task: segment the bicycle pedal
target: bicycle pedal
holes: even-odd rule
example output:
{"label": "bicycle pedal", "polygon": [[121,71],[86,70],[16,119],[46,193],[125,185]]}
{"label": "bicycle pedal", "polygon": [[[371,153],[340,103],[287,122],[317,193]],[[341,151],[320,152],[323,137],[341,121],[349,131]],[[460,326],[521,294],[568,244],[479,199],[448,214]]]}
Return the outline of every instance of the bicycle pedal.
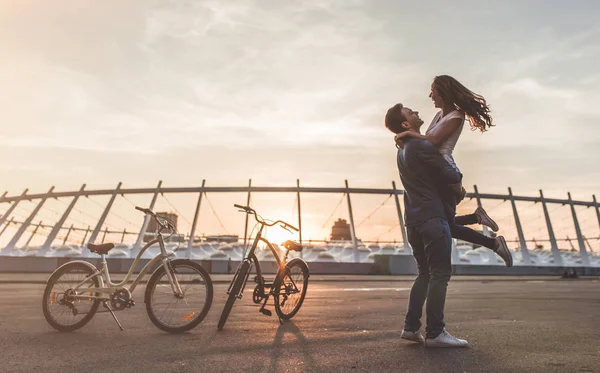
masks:
{"label": "bicycle pedal", "polygon": [[271,311],[267,309],[261,309],[260,312],[265,315],[268,316],[272,316],[272,311]]}

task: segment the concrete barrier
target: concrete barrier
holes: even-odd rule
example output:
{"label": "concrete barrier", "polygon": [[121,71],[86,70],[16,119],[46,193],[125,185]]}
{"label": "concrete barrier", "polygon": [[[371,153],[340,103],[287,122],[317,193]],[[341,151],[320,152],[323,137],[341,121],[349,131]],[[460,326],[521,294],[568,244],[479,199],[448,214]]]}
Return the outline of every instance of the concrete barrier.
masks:
{"label": "concrete barrier", "polygon": [[[548,266],[514,266],[509,268],[504,266],[486,265],[458,264],[452,266],[452,275],[486,275],[549,276],[560,276],[564,273],[566,269],[572,269],[576,272],[578,276],[596,276],[600,275],[600,267],[570,267]],[[415,260],[412,256],[406,255],[374,255],[374,268],[375,274],[382,275],[416,275],[418,271]]]}
{"label": "concrete barrier", "polygon": [[30,257],[10,257],[0,257],[0,272],[24,272],[47,273],[54,271],[59,266],[63,264],[58,261],[63,258]]}
{"label": "concrete barrier", "polygon": [[[374,255],[374,263],[308,262],[311,274],[360,275],[417,275],[417,264],[411,255],[381,255]],[[600,276],[600,267],[562,267],[516,266],[509,268],[503,266],[458,264],[452,266],[454,275],[529,275],[533,276],[562,275],[567,268],[572,268],[580,276]],[[58,258],[38,257],[18,257],[0,256],[0,272],[11,273],[50,273],[63,264],[73,260],[84,260],[98,267],[101,265],[100,258],[74,258],[62,257]],[[234,273],[240,261],[220,260],[195,260],[210,273],[217,274],[223,274]],[[134,259],[124,258],[106,258],[110,273],[127,273]],[[274,274],[277,270],[277,265],[274,260],[261,261],[261,268],[264,274]],[[149,259],[141,259],[133,272],[138,273],[148,263]],[[155,269],[151,268],[150,273]]]}

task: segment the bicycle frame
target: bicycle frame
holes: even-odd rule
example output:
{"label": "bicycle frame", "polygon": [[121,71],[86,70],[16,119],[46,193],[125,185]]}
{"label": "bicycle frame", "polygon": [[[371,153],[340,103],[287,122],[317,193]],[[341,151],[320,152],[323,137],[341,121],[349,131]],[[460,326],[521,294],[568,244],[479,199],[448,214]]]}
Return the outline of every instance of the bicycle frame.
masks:
{"label": "bicycle frame", "polygon": [[[173,292],[180,295],[182,292],[179,284],[172,274],[169,264],[169,259],[173,254],[167,253],[161,233],[159,233],[156,239],[149,242],[139,251],[126,276],[120,283],[112,283],[105,256],[101,254],[102,264],[100,269],[96,268],[92,274],[88,276],[73,288],[74,291],[79,291],[81,286],[94,277],[99,277],[100,287],[96,288],[84,288],[83,291],[88,292],[94,292],[100,294],[111,294],[116,291],[123,288],[132,279],[134,270],[141,257],[146,250],[154,244],[159,243],[161,252],[146,264],[133,280],[132,284],[127,289],[131,294],[147,273],[157,262],[161,261]],[[104,296],[104,297],[88,295],[72,295],[73,298],[107,300],[111,298]],[[105,285],[105,279],[107,286]]]}
{"label": "bicycle frame", "polygon": [[[288,251],[281,257],[278,252],[268,240],[261,235],[264,228],[264,224],[262,224],[255,238],[252,246],[246,257],[242,261],[241,266],[245,260],[250,263],[250,267],[246,275],[246,277],[240,291],[236,296],[241,298],[246,286],[251,270],[251,266],[255,264],[258,281],[258,285],[264,297],[268,295],[265,291],[265,283],[259,261],[255,254],[258,244],[260,241],[264,242],[271,251],[274,256],[279,268],[274,281],[273,284],[277,284],[283,276],[287,259]],[[227,294],[231,292],[235,279],[235,277],[230,284]],[[274,290],[274,286],[270,288]],[[293,282],[290,276],[290,280]]]}

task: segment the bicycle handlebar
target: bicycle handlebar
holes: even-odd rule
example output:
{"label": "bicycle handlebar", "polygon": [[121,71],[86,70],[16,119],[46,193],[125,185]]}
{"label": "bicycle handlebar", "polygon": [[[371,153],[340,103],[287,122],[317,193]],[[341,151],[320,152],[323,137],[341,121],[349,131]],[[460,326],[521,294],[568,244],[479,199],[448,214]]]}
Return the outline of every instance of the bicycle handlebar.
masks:
{"label": "bicycle handlebar", "polygon": [[266,226],[273,226],[277,224],[281,224],[284,228],[289,228],[297,232],[299,231],[299,229],[288,223],[284,221],[280,220],[278,220],[272,223],[268,223],[259,217],[255,210],[248,206],[244,206],[236,204],[233,206],[242,210],[246,213],[249,214],[253,214],[255,217],[256,221]]}
{"label": "bicycle handlebar", "polygon": [[254,211],[253,209],[247,206],[237,205],[239,204],[234,204],[234,207],[238,208],[242,210],[243,210],[248,213],[250,210],[253,211]]}
{"label": "bicycle handlebar", "polygon": [[163,222],[158,218],[154,212],[149,209],[136,206],[135,205],[135,209],[139,211],[143,212],[148,215],[149,215],[155,219],[161,228],[167,229],[171,228],[175,229],[175,228],[171,223],[171,222],[166,219],[165,218]]}
{"label": "bicycle handlebar", "polygon": [[138,206],[135,206],[135,209],[145,213],[146,214],[153,216],[155,216],[155,215],[151,210],[146,208],[142,208]]}

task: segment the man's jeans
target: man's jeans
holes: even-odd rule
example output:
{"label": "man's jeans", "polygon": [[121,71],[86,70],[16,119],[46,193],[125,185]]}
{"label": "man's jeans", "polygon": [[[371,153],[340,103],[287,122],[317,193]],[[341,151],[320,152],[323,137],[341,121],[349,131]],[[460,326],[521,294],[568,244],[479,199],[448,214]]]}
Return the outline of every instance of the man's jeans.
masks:
{"label": "man's jeans", "polygon": [[417,226],[408,227],[408,240],[412,247],[414,256],[417,263],[419,274],[415,280],[410,294],[408,310],[405,320],[405,330],[414,332],[420,329],[423,305],[427,299],[426,307],[427,323],[426,332],[427,338],[435,338],[441,333],[445,326],[444,319],[444,309],[448,282],[451,276],[451,254],[452,240],[449,226],[446,220],[442,218],[433,218]]}

